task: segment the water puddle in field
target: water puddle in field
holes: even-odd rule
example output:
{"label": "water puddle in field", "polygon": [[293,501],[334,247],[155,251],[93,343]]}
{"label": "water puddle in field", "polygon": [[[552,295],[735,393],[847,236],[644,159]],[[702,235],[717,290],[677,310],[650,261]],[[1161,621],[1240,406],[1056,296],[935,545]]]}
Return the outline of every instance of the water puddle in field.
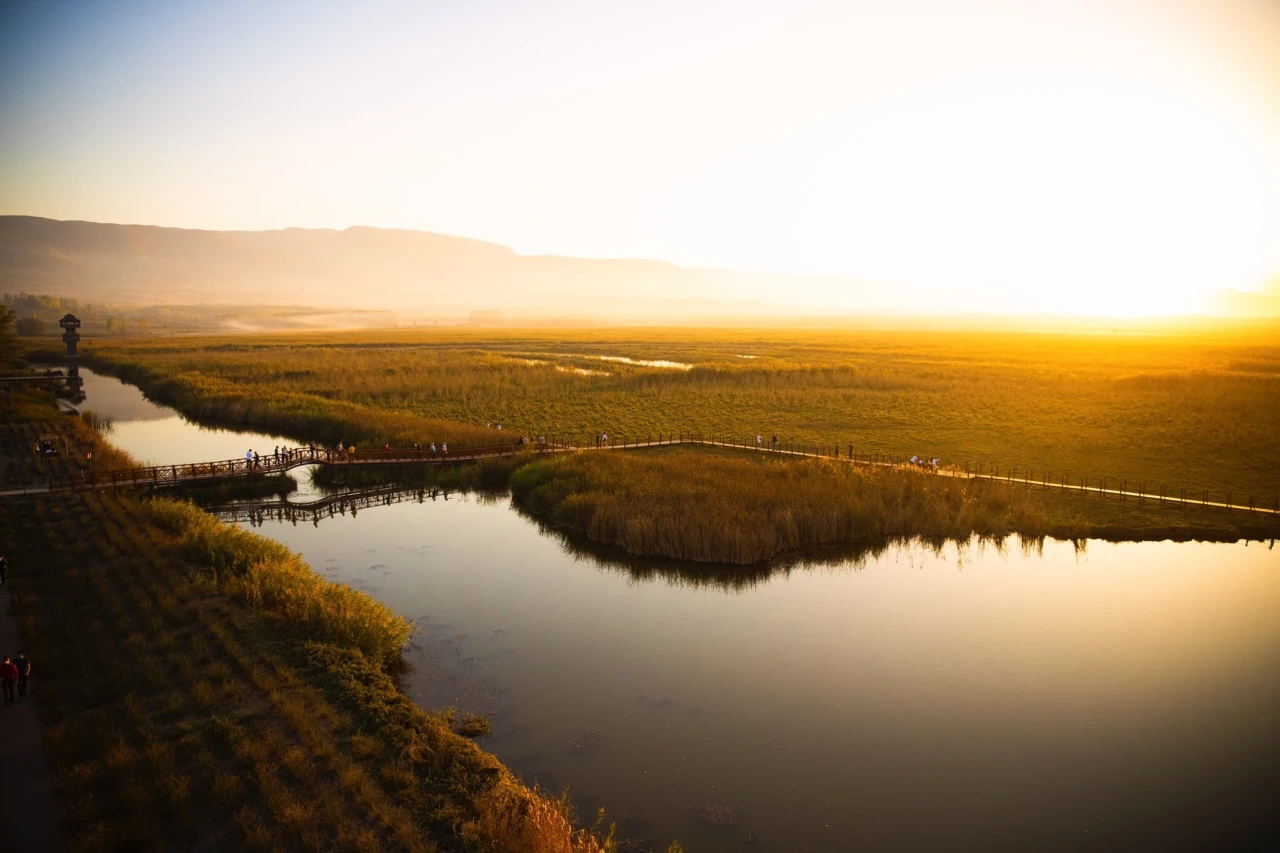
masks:
{"label": "water puddle in field", "polygon": [[613,356],[593,356],[600,360],[605,361],[652,367],[683,370],[686,371],[692,369],[693,365],[691,364],[666,360],[646,360],[632,359],[627,357]]}
{"label": "water puddle in field", "polygon": [[[635,850],[663,850],[675,838],[690,852],[878,850],[1141,850],[1264,849],[1280,832],[1280,552],[1263,544],[1045,543],[1043,548],[889,545],[830,564],[802,564],[775,571],[618,559],[570,546],[511,508],[508,499],[390,488],[329,502],[238,509],[232,520],[294,548],[325,576],[361,588],[419,622],[407,688],[421,704],[491,714],[494,733],[479,742],[527,779],[571,792],[584,815],[603,805]],[[199,437],[200,429],[177,418],[171,429]]]}
{"label": "water puddle in field", "polygon": [[533,353],[512,353],[512,355],[529,356],[536,356],[546,358],[585,359],[639,366],[653,367],[686,371],[692,370],[693,364],[662,359],[654,360],[634,359],[629,357],[572,353],[535,352]]}

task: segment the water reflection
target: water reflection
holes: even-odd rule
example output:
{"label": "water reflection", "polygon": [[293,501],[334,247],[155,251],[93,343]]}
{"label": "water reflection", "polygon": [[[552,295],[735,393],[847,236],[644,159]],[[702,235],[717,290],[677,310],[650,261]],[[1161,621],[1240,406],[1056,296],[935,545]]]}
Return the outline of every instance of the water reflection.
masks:
{"label": "water reflection", "polygon": [[116,447],[127,452],[145,465],[172,465],[243,458],[247,449],[254,449],[264,454],[277,445],[295,446],[298,442],[276,435],[225,428],[205,427],[187,420],[171,408],[154,403],[135,387],[82,367],[86,400],[80,407],[110,421],[109,441]]}
{"label": "water reflection", "polygon": [[1266,849],[1280,833],[1280,553],[1248,544],[1057,542],[888,542],[757,567],[716,567],[636,559],[568,539],[511,510],[506,496],[441,492],[433,502],[425,483],[366,496],[315,494],[352,502],[345,514],[271,507],[240,521],[300,552],[316,570],[386,601],[421,628],[404,687],[422,705],[491,715],[495,732],[481,742],[526,778],[569,789],[584,812],[602,803],[636,849],[662,849],[675,837],[692,853],[739,853],[744,850],[1157,850]]}
{"label": "water reflection", "polygon": [[739,852],[754,835],[764,849],[824,851],[854,849],[1203,849],[1221,838],[1256,839],[1278,828],[1271,804],[1280,794],[1280,676],[1280,559],[1266,548],[1174,543],[880,543],[841,563],[834,556],[774,567],[714,567],[627,558],[553,536],[497,499],[451,493],[449,500],[379,504],[313,527],[263,520],[259,530],[420,621],[425,638],[405,687],[424,705],[493,714],[494,734],[482,743],[528,779],[570,788],[584,807],[600,801],[622,822],[623,832],[654,846],[678,837],[689,850]]}
{"label": "water reflection", "polygon": [[[947,540],[910,540],[899,538],[849,543],[787,555],[753,565],[703,563],[655,557],[636,557],[616,548],[569,535],[526,511],[518,502],[511,501],[511,508],[537,526],[545,536],[558,543],[562,552],[575,560],[622,573],[637,583],[661,580],[677,586],[745,591],[776,574],[787,576],[795,568],[837,567],[854,570],[884,555],[890,548],[916,545],[940,555],[948,545],[957,547],[963,555],[970,547],[970,543]],[[464,495],[481,503],[508,503],[511,495],[505,491],[461,489],[438,485],[384,486],[365,488],[347,488],[330,486],[318,486],[320,497],[314,491],[302,499],[245,500],[223,503],[202,502],[204,509],[227,522],[247,524],[255,528],[274,523],[317,525],[373,508],[400,504],[455,500]],[[1043,542],[1023,542],[1024,554],[1043,548]],[[989,540],[990,545],[1000,551],[1003,541]]]}

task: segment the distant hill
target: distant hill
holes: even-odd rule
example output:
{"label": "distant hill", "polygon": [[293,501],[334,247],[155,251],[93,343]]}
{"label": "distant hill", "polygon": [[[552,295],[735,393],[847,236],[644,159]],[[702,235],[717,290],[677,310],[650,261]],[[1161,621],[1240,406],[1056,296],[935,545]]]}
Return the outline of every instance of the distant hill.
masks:
{"label": "distant hill", "polygon": [[[55,220],[22,216],[0,216],[0,291],[60,294],[86,302],[165,304],[289,304],[427,312],[464,317],[474,310],[502,311],[510,317],[585,316],[665,319],[687,315],[747,318],[775,314],[777,302],[792,303],[791,311],[807,311],[793,302],[798,286],[816,287],[815,292],[839,292],[842,310],[891,310],[903,298],[903,289],[860,280],[743,274],[725,270],[685,268],[652,260],[602,260],[549,256],[523,256],[499,244],[426,232],[355,227],[343,230],[213,231]],[[807,313],[819,313],[833,306],[810,306]]]}
{"label": "distant hill", "polygon": [[595,260],[545,256],[522,256],[498,244],[425,232],[353,227],[341,231],[296,229],[256,232],[208,231],[0,216],[0,289],[61,294],[87,302],[242,304],[263,303],[453,311],[489,309],[520,313],[540,308],[580,313],[635,299],[740,301],[753,297],[727,281],[736,275],[718,271],[698,271],[646,260]]}
{"label": "distant hill", "polygon": [[[0,291],[50,294],[77,299],[82,303],[124,303],[150,305],[298,305],[328,308],[402,312],[402,317],[465,320],[474,312],[522,323],[614,321],[657,322],[710,320],[737,323],[845,317],[875,313],[935,312],[938,316],[972,314],[984,298],[961,290],[929,291],[864,279],[741,273],[727,270],[684,267],[652,260],[598,259],[521,255],[499,244],[427,232],[356,227],[340,230],[215,231],[55,220],[24,216],[0,216]],[[1280,280],[1262,294],[1223,291],[1207,308],[1219,316],[1280,316]]]}

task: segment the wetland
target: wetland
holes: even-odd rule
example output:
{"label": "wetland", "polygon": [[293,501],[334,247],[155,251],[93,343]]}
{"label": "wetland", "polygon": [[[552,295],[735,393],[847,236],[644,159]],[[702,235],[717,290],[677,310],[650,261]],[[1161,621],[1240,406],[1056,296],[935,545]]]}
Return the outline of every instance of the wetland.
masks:
{"label": "wetland", "polygon": [[[857,553],[751,569],[630,558],[581,546],[517,511],[503,494],[421,492],[397,501],[300,520],[266,512],[240,523],[295,550],[323,576],[365,591],[417,625],[402,686],[421,706],[489,717],[493,732],[477,741],[525,779],[570,792],[583,814],[603,805],[632,849],[662,849],[675,837],[690,851],[892,849],[1199,849],[1256,843],[1280,832],[1272,805],[1280,795],[1280,678],[1280,556],[1266,543],[1039,541],[892,542]],[[111,442],[148,460],[155,434],[129,425],[144,420],[116,409]],[[201,428],[178,418],[167,421],[176,447]],[[282,438],[224,432],[218,439],[246,447]],[[304,483],[287,501],[301,506],[320,492]]]}

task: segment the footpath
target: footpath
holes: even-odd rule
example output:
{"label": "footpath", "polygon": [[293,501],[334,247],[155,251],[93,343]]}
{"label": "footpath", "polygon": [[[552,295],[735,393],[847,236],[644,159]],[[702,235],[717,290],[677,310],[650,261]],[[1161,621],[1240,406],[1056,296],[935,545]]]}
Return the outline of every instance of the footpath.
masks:
{"label": "footpath", "polygon": [[[55,795],[53,771],[43,751],[41,732],[33,692],[39,690],[40,660],[33,660],[32,673],[26,697],[5,708],[0,706],[0,852],[5,853],[58,853],[66,849],[66,840]],[[17,619],[11,611],[11,599],[7,587],[0,590],[0,656],[13,656],[23,647]]]}

